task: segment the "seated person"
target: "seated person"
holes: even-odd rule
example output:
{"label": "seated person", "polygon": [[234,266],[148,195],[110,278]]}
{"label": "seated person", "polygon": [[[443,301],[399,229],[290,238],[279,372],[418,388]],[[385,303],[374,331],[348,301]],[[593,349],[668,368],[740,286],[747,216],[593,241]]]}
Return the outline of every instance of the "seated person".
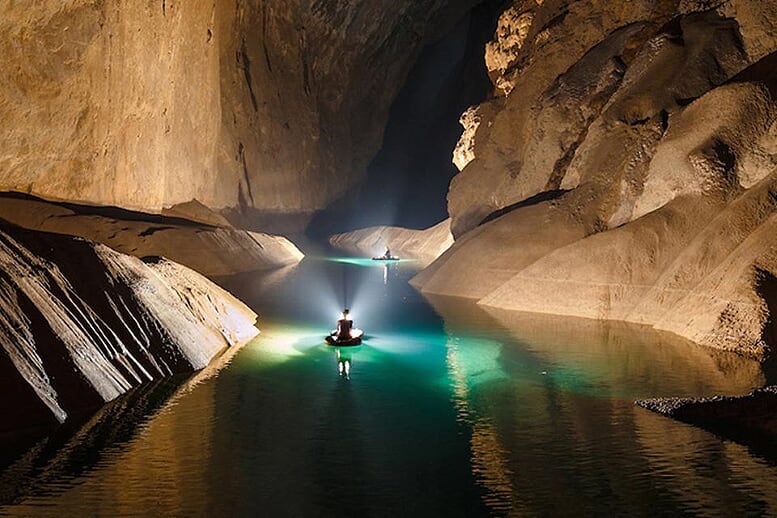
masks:
{"label": "seated person", "polygon": [[346,340],[351,338],[351,332],[353,325],[353,321],[348,317],[349,313],[349,309],[345,309],[342,313],[342,319],[338,320],[337,324],[337,328],[336,332],[338,340]]}
{"label": "seated person", "polygon": [[387,246],[383,257],[386,259],[391,259],[392,257],[392,255],[390,250]]}

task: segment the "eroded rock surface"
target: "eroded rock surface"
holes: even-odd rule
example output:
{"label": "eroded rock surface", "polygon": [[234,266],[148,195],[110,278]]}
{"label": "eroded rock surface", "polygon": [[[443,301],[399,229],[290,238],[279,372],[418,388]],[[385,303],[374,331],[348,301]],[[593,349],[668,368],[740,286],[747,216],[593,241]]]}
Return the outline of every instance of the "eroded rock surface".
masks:
{"label": "eroded rock surface", "polygon": [[774,311],[777,306],[775,238],[777,163],[777,36],[771,28],[777,21],[775,5],[747,0],[714,2],[513,2],[505,12],[486,56],[496,96],[477,107],[478,125],[469,124],[460,145],[463,169],[451,184],[448,199],[455,244],[412,282],[427,292],[473,298],[489,307],[638,322],[673,332],[703,344],[763,359],[775,345]]}
{"label": "eroded rock surface", "polygon": [[394,255],[404,258],[416,259],[424,263],[430,263],[447,250],[453,243],[453,238],[450,232],[450,220],[447,219],[434,226],[423,230],[416,230],[397,227],[377,226],[335,235],[330,237],[329,241],[331,245],[349,252],[370,257],[383,256],[388,245]]}
{"label": "eroded rock surface", "polygon": [[214,209],[232,208],[237,218],[252,224],[252,209],[266,213],[310,213],[323,207],[357,182],[380,143],[389,108],[422,46],[474,5],[474,0],[408,0],[385,2],[346,2],[283,0],[238,0],[234,2],[119,2],[48,0],[4,3],[0,28],[0,121],[0,189],[21,191],[48,198],[123,207],[150,212],[195,199]]}
{"label": "eroded rock surface", "polygon": [[0,354],[0,389],[4,395],[0,404],[4,429],[64,420],[71,414],[87,411],[115,398],[142,383],[174,374],[203,368],[224,348],[242,343],[259,332],[253,325],[257,315],[239,301],[192,270],[164,259],[145,262],[102,245],[76,238],[26,230],[3,223],[0,227]]}
{"label": "eroded rock surface", "polygon": [[[0,218],[26,228],[82,237],[104,244],[120,252],[140,257],[162,256],[187,266],[206,276],[221,276],[244,272],[270,269],[298,263],[304,255],[292,242],[281,236],[236,229],[201,204],[192,202],[164,211],[164,217],[112,208],[53,203],[31,198],[0,194]],[[207,223],[199,223],[183,217],[197,219]]]}

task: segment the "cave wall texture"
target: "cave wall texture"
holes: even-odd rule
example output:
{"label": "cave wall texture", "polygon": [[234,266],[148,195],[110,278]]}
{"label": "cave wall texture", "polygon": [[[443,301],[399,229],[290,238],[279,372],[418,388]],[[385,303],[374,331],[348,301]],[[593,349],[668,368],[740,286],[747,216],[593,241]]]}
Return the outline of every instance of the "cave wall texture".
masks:
{"label": "cave wall texture", "polygon": [[26,426],[62,422],[74,414],[84,414],[146,382],[203,368],[226,347],[243,343],[258,333],[254,325],[258,315],[228,293],[192,270],[165,259],[144,261],[84,239],[23,229],[0,222],[0,388],[1,432]]}
{"label": "cave wall texture", "polygon": [[461,117],[465,130],[453,158],[461,171],[452,181],[447,199],[456,244],[412,282],[428,292],[474,298],[487,307],[641,322],[705,344],[762,358],[775,343],[773,312],[777,305],[777,240],[775,230],[777,219],[777,3],[751,0],[602,2],[596,1],[526,0],[513,2],[502,15],[493,41],[487,45],[485,57],[494,87],[494,96]]}
{"label": "cave wall texture", "polygon": [[439,35],[476,2],[472,0],[420,0],[342,1],[302,0],[129,0],[48,0],[33,2],[4,1],[0,42],[0,189],[26,192],[46,198],[117,206],[152,212],[195,199],[214,209],[231,208],[235,214],[270,213],[309,213],[324,206],[357,182],[380,144],[389,108],[422,45]]}

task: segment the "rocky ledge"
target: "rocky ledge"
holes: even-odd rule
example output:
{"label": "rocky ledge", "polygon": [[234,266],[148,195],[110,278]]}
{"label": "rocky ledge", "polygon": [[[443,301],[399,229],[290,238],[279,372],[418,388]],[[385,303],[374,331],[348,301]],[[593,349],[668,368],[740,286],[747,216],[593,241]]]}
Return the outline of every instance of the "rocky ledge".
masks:
{"label": "rocky ledge", "polygon": [[160,215],[133,211],[112,207],[102,207],[45,201],[34,197],[12,193],[0,193],[0,218],[28,229],[78,236],[107,245],[117,251],[139,257],[162,256],[187,266],[206,276],[221,276],[244,272],[271,269],[299,262],[305,255],[285,237],[233,228],[225,219],[195,200],[169,208]]}
{"label": "rocky ledge", "polygon": [[164,258],[141,259],[114,251],[106,246],[78,238],[27,230],[0,221],[0,393],[1,431],[62,422],[72,415],[89,412],[146,381],[203,368],[224,349],[246,341],[259,332],[254,326],[257,315],[238,300],[194,271]]}
{"label": "rocky ledge", "polygon": [[724,437],[746,445],[755,451],[772,459],[777,459],[777,386],[773,385],[758,389],[745,396],[717,396],[706,398],[655,398],[636,401],[636,405],[660,414],[691,424],[698,426]]}

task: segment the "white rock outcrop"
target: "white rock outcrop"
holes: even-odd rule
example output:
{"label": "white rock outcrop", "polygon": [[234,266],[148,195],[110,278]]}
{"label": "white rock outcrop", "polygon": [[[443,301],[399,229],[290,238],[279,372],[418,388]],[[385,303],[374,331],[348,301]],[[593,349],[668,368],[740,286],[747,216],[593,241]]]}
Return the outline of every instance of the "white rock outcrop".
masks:
{"label": "white rock outcrop", "polygon": [[19,428],[28,425],[67,420],[69,415],[91,410],[143,383],[174,374],[203,368],[224,348],[241,344],[257,334],[255,313],[228,293],[188,268],[163,259],[146,263],[135,257],[118,253],[105,246],[76,238],[31,231],[3,224],[0,229],[0,369],[3,373],[3,428]]}

